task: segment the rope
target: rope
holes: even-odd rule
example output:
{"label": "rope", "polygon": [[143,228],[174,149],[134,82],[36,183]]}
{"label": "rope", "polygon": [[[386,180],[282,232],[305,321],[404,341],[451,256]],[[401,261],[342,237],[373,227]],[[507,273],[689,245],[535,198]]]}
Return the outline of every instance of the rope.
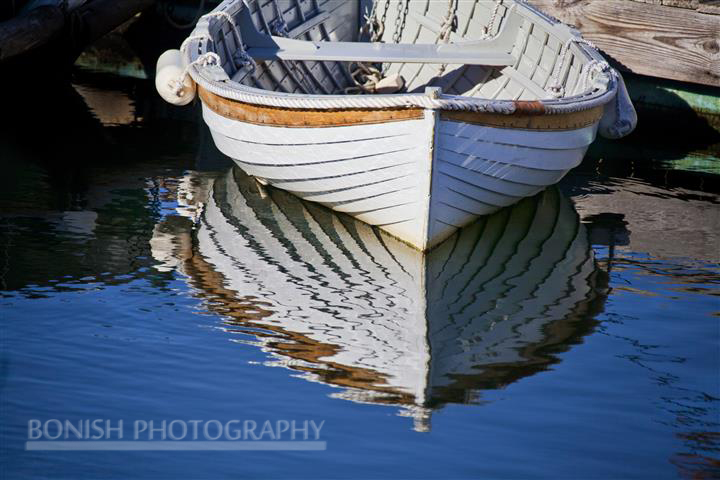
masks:
{"label": "rope", "polygon": [[244,51],[244,44],[238,27],[234,19],[230,14],[225,11],[214,11],[209,13],[202,16],[201,19],[208,19],[212,18],[221,17],[225,19],[230,24],[235,35],[238,43],[239,48]]}
{"label": "rope", "polygon": [[276,12],[276,19],[271,22],[268,26],[270,29],[272,35],[280,36],[284,37],[288,37],[289,33],[289,29],[277,0],[272,0],[273,5]]}
{"label": "rope", "polygon": [[594,59],[583,66],[581,72],[579,83],[585,89],[591,88],[591,80],[601,72],[609,72],[615,78],[616,73],[606,61]]}
{"label": "rope", "polygon": [[211,64],[211,59],[217,65],[221,65],[221,60],[218,54],[211,52],[205,52],[186,66],[181,75],[174,79],[169,80],[168,85],[176,96],[181,97],[185,96],[184,85],[186,77],[190,75],[190,69],[196,65],[207,66]]}
{"label": "rope", "polygon": [[[448,9],[435,42],[443,41],[443,43],[448,43],[451,32],[456,24],[457,18],[456,14],[457,4],[457,0],[449,0]],[[447,68],[447,64],[442,64],[439,68],[436,76],[441,76]]]}
{"label": "rope", "polygon": [[483,38],[490,38],[491,34],[490,33],[494,27],[499,12],[499,8],[504,0],[497,0],[492,13],[489,21],[487,25],[483,27]]}
{"label": "rope", "polygon": [[206,19],[218,17],[222,17],[226,19],[233,27],[237,32],[237,27],[236,23],[234,19],[228,12],[221,10],[216,10],[202,16],[201,19]]}
{"label": "rope", "polygon": [[456,24],[457,20],[456,12],[457,6],[457,0],[449,0],[448,10],[443,20],[436,42],[442,40],[446,43],[448,42],[450,34]]}
{"label": "rope", "polygon": [[243,67],[250,67],[251,72],[253,72],[257,69],[257,65],[254,59],[247,54],[241,33],[233,17],[225,11],[214,11],[200,17],[203,19],[207,19],[215,17],[222,17],[230,24],[235,35],[237,43],[237,49],[234,55],[235,57]]}
{"label": "rope", "polygon": [[186,49],[190,42],[197,40],[199,41],[202,40],[212,41],[213,40],[208,34],[200,33],[202,34],[197,34],[188,36],[182,43],[180,47],[180,51],[184,53]]}
{"label": "rope", "polygon": [[[190,63],[184,68],[182,73],[176,78],[168,80],[168,86],[176,96],[181,97],[185,96],[184,86],[185,80],[189,73],[192,66],[200,64],[206,65],[210,63],[208,59],[215,59],[216,63],[220,65],[220,58],[215,52],[206,52]],[[203,33],[188,36],[182,43],[180,47],[181,56],[184,55],[190,42],[203,40],[210,41],[214,40],[207,34]]]}
{"label": "rope", "polygon": [[[435,43],[437,43],[441,40],[448,44],[450,33],[456,25],[457,21],[457,0],[450,0],[448,11],[442,23],[440,31]],[[496,0],[496,2],[490,18],[487,25],[483,26],[482,33],[482,38],[486,39],[493,38],[490,33],[493,29],[499,13],[499,9],[503,2],[503,0]],[[447,64],[442,64],[438,70],[437,76],[441,76],[445,71],[447,67]]]}
{"label": "rope", "polygon": [[551,77],[552,82],[549,88],[551,94],[556,98],[560,98],[564,96],[565,90],[560,79],[560,75],[562,74],[569,51],[572,43],[584,44],[592,48],[597,51],[597,47],[591,42],[580,37],[571,37],[566,41],[561,50],[562,54],[561,55],[560,62],[556,63],[556,68],[553,69],[553,73]]}

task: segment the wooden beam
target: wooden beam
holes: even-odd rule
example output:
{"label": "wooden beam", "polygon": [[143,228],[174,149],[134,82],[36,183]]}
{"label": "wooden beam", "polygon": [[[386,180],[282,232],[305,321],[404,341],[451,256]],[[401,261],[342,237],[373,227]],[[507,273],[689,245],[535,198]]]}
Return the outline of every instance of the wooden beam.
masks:
{"label": "wooden beam", "polygon": [[58,36],[64,28],[65,22],[65,16],[60,8],[53,6],[41,6],[23,15],[17,16],[0,24],[0,63],[46,44]]}
{"label": "wooden beam", "polygon": [[640,74],[720,87],[720,15],[711,14],[715,5],[714,0],[675,0],[677,6],[670,6],[667,0],[530,0],[531,4],[564,22],[576,26],[585,38],[593,42],[609,56],[618,62],[621,69]]}
{"label": "wooden beam", "polygon": [[94,0],[83,5],[74,11],[73,14],[80,19],[83,25],[83,31],[81,35],[80,42],[88,45],[122,24],[138,13],[154,4],[156,0]]}
{"label": "wooden beam", "polygon": [[0,63],[31,52],[50,43],[58,47],[55,51],[70,50],[71,45],[79,49],[74,52],[68,52],[73,58],[79,54],[80,50],[123,23],[142,10],[154,4],[155,0],[95,0],[82,5],[69,13],[57,6],[40,6],[4,22],[0,23]]}

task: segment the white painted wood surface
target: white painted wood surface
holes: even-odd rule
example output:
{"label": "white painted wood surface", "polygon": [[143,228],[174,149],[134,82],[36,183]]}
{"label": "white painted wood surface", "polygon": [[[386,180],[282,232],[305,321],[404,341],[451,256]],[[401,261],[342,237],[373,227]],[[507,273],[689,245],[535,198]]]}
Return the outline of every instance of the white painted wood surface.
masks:
{"label": "white painted wood surface", "polygon": [[203,114],[218,148],[236,161],[243,170],[266,183],[375,225],[421,250],[431,248],[468,223],[536,193],[560,180],[569,170],[580,163],[587,148],[595,138],[596,126],[571,131],[535,132],[482,126],[450,121],[439,121],[432,110],[428,110],[424,119],[393,122],[385,124],[314,128],[293,128],[248,124],[223,117],[204,106]]}
{"label": "white painted wood surface", "polygon": [[[259,180],[374,225],[421,250],[432,248],[464,225],[553,185],[579,163],[597,132],[597,124],[570,130],[547,131],[492,127],[438,119],[438,110],[425,110],[425,119],[397,121],[384,124],[309,128],[293,128],[245,123],[221,116],[203,104],[203,114],[219,149],[235,160],[242,169]],[[535,100],[551,98],[552,73],[556,68],[566,96],[586,89],[582,71],[591,59],[574,44],[562,48],[569,35],[565,27],[552,24],[540,15],[511,0],[408,1],[377,0],[377,12],[388,11],[382,41],[388,43],[435,43],[486,40],[515,58],[513,65],[502,67],[400,63],[385,64],[386,74],[402,74],[409,92],[421,91],[428,86],[440,86],[445,93],[490,99]],[[313,94],[341,93],[352,84],[345,62],[264,61],[254,71],[238,63],[236,37],[227,22],[214,22],[209,30],[222,46],[218,48],[225,70],[236,82],[270,91]],[[258,31],[272,32],[278,22],[286,24],[291,38],[316,41],[356,41],[361,20],[359,2],[276,0],[282,13],[279,17],[273,2],[254,0],[249,2],[252,17]],[[437,36],[449,12],[456,18],[446,40]],[[228,2],[226,10],[235,16],[240,6]]]}
{"label": "white painted wood surface", "polygon": [[427,218],[431,153],[429,149],[433,128],[425,119],[394,122],[390,124],[363,125],[326,128],[289,128],[248,124],[225,118],[204,107],[203,114],[218,148],[233,159],[245,171],[266,183],[353,216],[372,225],[379,226],[395,236],[420,248],[426,243],[424,227]]}
{"label": "white painted wood surface", "polygon": [[525,197],[531,196],[556,183],[571,169],[580,164],[588,146],[595,138],[596,126],[573,131],[557,132],[531,132],[490,127],[450,121],[440,121],[432,167],[433,187],[430,193],[429,220],[427,231],[427,246],[431,247],[439,243],[460,228],[483,216],[515,203]]}

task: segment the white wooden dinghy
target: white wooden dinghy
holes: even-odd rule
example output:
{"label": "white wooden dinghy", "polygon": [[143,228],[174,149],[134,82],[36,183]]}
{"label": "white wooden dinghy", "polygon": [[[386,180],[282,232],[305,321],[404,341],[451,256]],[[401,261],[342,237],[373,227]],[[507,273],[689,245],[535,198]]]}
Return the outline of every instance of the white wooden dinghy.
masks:
{"label": "white wooden dinghy", "polygon": [[[176,252],[172,255],[183,260],[181,268],[211,310],[226,318],[226,329],[240,340],[261,346],[273,359],[267,364],[289,368],[310,380],[343,388],[333,396],[353,401],[396,405],[417,419],[416,429],[427,430],[430,411],[447,403],[473,403],[482,389],[496,388],[543,370],[556,359],[547,353],[563,351],[592,330],[594,316],[602,307],[605,298],[604,273],[597,269],[585,230],[571,204],[553,188],[463,228],[430,252],[422,253],[364,223],[274,189],[264,189],[237,169],[209,184],[194,179],[184,182],[185,196],[204,208],[187,229],[187,239],[166,239],[163,243],[181,250],[194,244],[195,252]],[[153,255],[169,265],[166,252],[154,249]],[[175,221],[168,221],[158,232],[170,231]]]}
{"label": "white wooden dinghy", "polygon": [[621,79],[596,50],[575,31],[518,0],[341,0],[228,0],[200,20],[179,51],[166,52],[159,60],[156,84],[163,97],[176,104],[188,103],[198,89],[204,116],[218,148],[258,180],[365,221],[422,250],[435,246],[462,226],[554,184],[579,163],[597,132],[616,139],[632,131],[637,120]]}

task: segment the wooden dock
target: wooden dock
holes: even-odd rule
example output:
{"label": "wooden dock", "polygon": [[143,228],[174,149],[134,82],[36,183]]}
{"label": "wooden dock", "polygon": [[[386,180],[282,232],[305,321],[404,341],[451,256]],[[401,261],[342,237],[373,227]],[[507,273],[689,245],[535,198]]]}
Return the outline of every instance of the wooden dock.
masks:
{"label": "wooden dock", "polygon": [[576,26],[585,38],[595,43],[605,54],[613,59],[619,69],[639,74],[713,86],[720,86],[720,0],[529,0],[530,3],[567,24]]}
{"label": "wooden dock", "polygon": [[138,13],[154,4],[155,0],[94,0],[75,3],[75,8],[70,9],[65,2],[49,2],[0,22],[0,64],[20,60],[24,57],[35,56],[34,61],[27,61],[26,65],[39,64],[47,68],[46,61],[53,65],[64,62],[71,64],[83,48],[114,29]]}

